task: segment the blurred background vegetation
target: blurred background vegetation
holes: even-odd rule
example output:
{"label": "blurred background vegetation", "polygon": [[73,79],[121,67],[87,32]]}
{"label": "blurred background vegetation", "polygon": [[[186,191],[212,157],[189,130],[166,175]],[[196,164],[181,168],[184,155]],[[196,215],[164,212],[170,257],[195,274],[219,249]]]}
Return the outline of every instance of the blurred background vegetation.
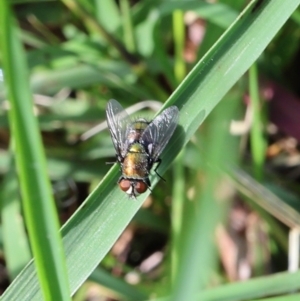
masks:
{"label": "blurred background vegetation", "polygon": [[[90,275],[86,281],[78,280],[74,300],[148,300],[166,296],[173,292],[173,300],[193,300],[180,292],[175,287],[189,288],[193,284],[198,292],[205,292],[197,300],[290,300],[299,300],[300,274],[294,273],[298,278],[289,278],[289,273],[278,274],[277,283],[271,274],[287,271],[296,272],[299,266],[300,182],[299,122],[300,102],[299,66],[300,62],[300,12],[297,8],[247,73],[241,76],[184,147],[164,176],[166,182],[160,181],[146,199],[141,208],[94,271],[90,267]],[[151,0],[130,1],[98,0],[28,1],[11,1],[14,15],[17,20],[29,70],[35,116],[37,116],[46,154],[48,173],[61,225],[67,222],[112,167],[105,163],[115,161],[115,153],[105,121],[105,110],[108,99],[117,99],[130,113],[151,119],[188,74],[245,8],[249,1],[173,1]],[[9,108],[1,73],[0,90],[0,173],[3,191],[1,198],[2,209],[0,239],[1,254],[0,289],[2,294],[32,257],[22,213],[18,185],[11,161],[10,132],[7,113]],[[116,177],[111,177],[111,188],[116,186]],[[128,207],[134,201],[125,198]],[[257,1],[254,11],[264,1]],[[81,261],[75,273],[80,274]],[[86,245],[81,247],[81,252],[90,247]],[[178,153],[172,153],[170,163]],[[4,57],[0,52],[0,65]],[[210,100],[198,99],[201,103]]]}

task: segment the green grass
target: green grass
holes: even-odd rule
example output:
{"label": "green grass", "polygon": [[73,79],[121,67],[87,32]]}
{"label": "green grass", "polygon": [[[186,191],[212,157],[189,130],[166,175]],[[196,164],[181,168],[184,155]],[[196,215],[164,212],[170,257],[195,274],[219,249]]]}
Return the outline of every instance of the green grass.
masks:
{"label": "green grass", "polygon": [[47,176],[45,157],[39,132],[37,120],[34,116],[32,108],[32,101],[29,87],[27,79],[27,70],[24,55],[20,41],[17,37],[19,33],[16,27],[8,3],[2,3],[1,8],[1,15],[0,19],[3,32],[1,36],[1,48],[3,57],[4,73],[4,77],[7,84],[8,95],[10,102],[9,118],[12,137],[12,152],[15,157],[16,165],[19,177],[20,186],[23,202],[23,208],[31,245],[35,259],[35,264],[39,281],[42,288],[43,296],[44,300],[66,300],[70,299],[64,254],[60,235],[58,231],[59,225],[52,196],[49,178]]}
{"label": "green grass", "polygon": [[[55,148],[49,161],[49,173],[55,179],[73,176],[75,180],[96,181],[101,177],[101,181],[63,227],[61,231],[65,253],[67,276],[65,274],[60,242],[56,230],[58,226],[44,160],[44,152],[38,132],[38,124],[32,113],[27,78],[27,69],[20,44],[11,22],[7,23],[7,5],[2,3],[0,19],[2,26],[1,38],[2,42],[1,57],[4,68],[12,110],[9,120],[17,152],[16,163],[18,168],[25,216],[32,210],[36,210],[26,222],[33,251],[36,258],[37,275],[33,262],[27,265],[2,296],[0,300],[40,300],[48,294],[48,300],[69,300],[67,278],[73,295],[89,276],[113,290],[120,296],[120,300],[147,300],[154,290],[160,296],[172,295],[171,300],[249,300],[253,298],[263,298],[267,295],[287,294],[300,288],[299,272],[292,274],[284,273],[252,279],[242,283],[225,284],[210,290],[212,271],[217,271],[217,254],[213,238],[217,225],[224,220],[230,203],[219,204],[215,192],[220,192],[222,201],[231,198],[221,186],[224,174],[223,163],[240,164],[237,149],[230,149],[236,144],[236,139],[229,138],[227,132],[229,120],[235,116],[236,106],[234,93],[226,94],[238,82],[242,85],[242,76],[254,64],[300,3],[294,0],[252,1],[231,25],[238,12],[225,3],[211,4],[194,2],[140,1],[132,10],[128,10],[129,3],[124,0],[120,12],[113,1],[94,4],[88,1],[77,1],[64,0],[64,4],[74,13],[72,21],[63,27],[63,31],[68,40],[60,43],[49,42],[49,35],[45,34],[38,45],[42,48],[28,52],[27,60],[32,72],[31,85],[33,92],[53,95],[64,87],[71,88],[76,96],[69,100],[66,111],[59,103],[50,103],[49,115],[39,116],[40,127],[46,131],[60,125],[68,135],[68,139],[80,134],[90,126],[88,122],[104,119],[105,100],[112,97],[118,99],[125,107],[142,99],[166,99],[171,89],[176,88],[161,109],[174,104],[180,109],[180,121],[176,131],[163,153],[159,173],[163,175],[178,156],[174,166],[173,179],[166,184],[172,192],[173,203],[172,214],[171,272],[165,272],[165,282],[137,287],[130,286],[124,282],[109,276],[100,269],[95,270],[133,218],[140,219],[138,211],[150,193],[149,191],[132,201],[116,185],[119,174],[119,166],[113,166],[107,174],[104,159],[113,150],[107,134],[101,133],[90,141],[74,147]],[[186,67],[180,56],[184,41],[183,27],[177,26],[182,17],[182,10],[195,9],[196,13],[208,20],[210,30],[218,26],[212,37],[218,36],[222,28],[226,28],[225,32],[182,81]],[[169,27],[165,24],[172,24],[171,16],[174,22],[173,31],[176,48],[174,60],[175,73],[172,60],[168,56]],[[165,225],[159,217],[148,216],[150,227],[156,226],[165,231]],[[52,258],[55,250],[58,257],[39,267],[39,254]],[[198,132],[199,127],[208,116],[204,138]],[[56,18],[62,17],[60,4],[54,3]],[[163,73],[168,89],[164,88],[156,77]],[[239,192],[252,199],[259,199],[257,190],[255,197],[241,188]],[[243,187],[242,177],[233,180],[234,188]],[[196,159],[190,163],[188,154],[194,150]],[[159,180],[154,174],[150,179],[154,187]],[[278,217],[266,206],[260,204],[262,208]],[[252,84],[257,79],[252,68]],[[158,197],[159,202],[163,202],[165,192]],[[31,169],[36,163],[42,169]],[[95,6],[102,9],[94,13]],[[146,45],[140,43],[147,37]],[[264,151],[260,147],[258,157]],[[37,15],[42,14],[36,6]],[[191,190],[191,196],[184,192]],[[223,98],[222,103],[212,112]],[[80,21],[82,26],[74,26]],[[140,220],[147,221],[144,215]],[[5,39],[12,42],[4,44]],[[20,37],[25,40],[24,32]],[[14,110],[20,114],[14,116]],[[5,117],[0,121],[5,124]],[[48,233],[55,238],[49,238]]]}

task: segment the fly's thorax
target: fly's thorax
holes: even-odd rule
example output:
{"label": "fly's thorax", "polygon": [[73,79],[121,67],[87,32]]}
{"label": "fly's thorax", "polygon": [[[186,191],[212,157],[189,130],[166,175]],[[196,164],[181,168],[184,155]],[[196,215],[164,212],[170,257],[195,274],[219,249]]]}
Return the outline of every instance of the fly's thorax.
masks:
{"label": "fly's thorax", "polygon": [[140,118],[139,118],[130,125],[130,128],[128,133],[128,137],[127,137],[129,144],[131,144],[140,140],[142,134],[148,125],[150,123],[145,120],[146,119]]}
{"label": "fly's thorax", "polygon": [[139,118],[137,119],[132,123],[134,128],[137,130],[145,130],[145,129],[149,124],[149,123],[146,119],[142,118]]}
{"label": "fly's thorax", "polygon": [[128,149],[128,151],[124,159],[122,164],[122,168],[123,176],[127,178],[138,179],[142,179],[148,177],[149,171],[148,156],[143,145],[139,143],[133,143]]}
{"label": "fly's thorax", "polygon": [[145,147],[140,143],[136,142],[136,143],[131,144],[128,149],[128,153],[143,155],[146,154]]}

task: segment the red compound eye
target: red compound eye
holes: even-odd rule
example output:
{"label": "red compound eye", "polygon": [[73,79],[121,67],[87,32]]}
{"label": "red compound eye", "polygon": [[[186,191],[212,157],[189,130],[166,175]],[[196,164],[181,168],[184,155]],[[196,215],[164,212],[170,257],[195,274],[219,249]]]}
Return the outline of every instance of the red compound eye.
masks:
{"label": "red compound eye", "polygon": [[131,182],[128,180],[124,179],[120,181],[119,186],[122,191],[127,192],[131,187]]}
{"label": "red compound eye", "polygon": [[147,190],[148,186],[143,182],[141,181],[139,181],[135,183],[135,189],[139,194],[143,193]]}

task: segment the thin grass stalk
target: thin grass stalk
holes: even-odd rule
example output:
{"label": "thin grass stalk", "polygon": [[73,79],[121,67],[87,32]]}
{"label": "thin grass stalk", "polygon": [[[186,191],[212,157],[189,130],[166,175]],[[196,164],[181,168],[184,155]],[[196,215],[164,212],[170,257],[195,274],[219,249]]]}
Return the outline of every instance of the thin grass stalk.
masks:
{"label": "thin grass stalk", "polygon": [[261,181],[263,178],[263,167],[265,159],[266,143],[264,138],[263,119],[263,113],[262,104],[260,100],[259,93],[258,78],[257,65],[253,64],[249,70],[249,85],[250,99],[253,117],[253,123],[251,129],[250,135],[251,145],[251,151],[253,159],[254,169],[254,174],[257,180]]}
{"label": "thin grass stalk", "polygon": [[124,39],[124,43],[127,49],[130,53],[134,53],[136,50],[136,48],[134,34],[131,17],[130,10],[130,4],[128,0],[121,0],[120,2],[120,6],[122,13],[123,29]]}
{"label": "thin grass stalk", "polygon": [[19,32],[16,26],[8,1],[0,1],[0,23],[1,33],[0,38],[4,71],[5,84],[7,89],[10,106],[9,115],[9,121],[12,135],[11,137],[18,172],[21,191],[26,224],[29,234],[30,241],[35,258],[35,264],[39,281],[42,291],[44,300],[54,300],[61,301],[70,300],[70,293],[62,243],[59,233],[59,224],[56,212],[49,179],[47,175],[45,156],[39,131],[37,120],[33,113],[33,108],[32,97],[29,86],[28,79],[29,78],[23,49],[19,37]]}
{"label": "thin grass stalk", "polygon": [[182,81],[186,74],[186,67],[183,54],[184,54],[185,38],[184,14],[184,12],[180,10],[175,10],[173,13],[173,24],[174,44],[175,52],[174,73],[177,80],[178,84]]}

